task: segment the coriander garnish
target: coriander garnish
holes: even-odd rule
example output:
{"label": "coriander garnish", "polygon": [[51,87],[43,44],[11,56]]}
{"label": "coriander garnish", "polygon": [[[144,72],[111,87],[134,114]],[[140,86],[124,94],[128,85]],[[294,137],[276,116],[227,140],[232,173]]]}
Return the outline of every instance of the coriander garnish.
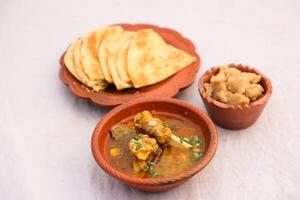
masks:
{"label": "coriander garnish", "polygon": [[199,152],[194,152],[192,156],[192,161],[196,161],[200,159],[203,155],[203,153]]}

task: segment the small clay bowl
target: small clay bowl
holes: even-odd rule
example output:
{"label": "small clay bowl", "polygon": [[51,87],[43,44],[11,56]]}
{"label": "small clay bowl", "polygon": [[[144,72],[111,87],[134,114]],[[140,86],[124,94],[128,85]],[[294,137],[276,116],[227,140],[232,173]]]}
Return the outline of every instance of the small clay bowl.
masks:
{"label": "small clay bowl", "polygon": [[[198,108],[183,101],[170,98],[152,97],[154,98],[140,98],[121,105],[117,107],[105,115],[97,125],[93,133],[91,144],[92,152],[95,159],[98,164],[106,173],[131,187],[144,191],[153,192],[159,192],[169,190],[181,184],[204,168],[211,160],[213,158],[217,148],[218,140],[217,129],[207,114]],[[205,145],[205,152],[203,156],[197,163],[187,170],[173,176],[153,179],[133,177],[123,173],[112,167],[109,161],[108,142],[110,136],[109,131],[110,128],[117,123],[131,118],[143,110],[149,110],[156,113],[171,115],[186,120],[188,120],[197,125],[200,129],[204,137]]]}
{"label": "small clay bowl", "polygon": [[240,64],[229,64],[229,67],[234,67],[244,72],[251,72],[260,75],[262,79],[260,83],[264,89],[264,96],[256,101],[253,102],[248,105],[232,105],[223,103],[215,100],[206,94],[204,87],[204,83],[209,82],[211,76],[216,75],[219,71],[220,67],[215,67],[205,72],[200,79],[198,87],[199,93],[210,116],[215,123],[224,128],[237,130],[246,128],[252,125],[259,117],[272,94],[272,88],[271,81],[263,74],[256,69],[251,67]]}

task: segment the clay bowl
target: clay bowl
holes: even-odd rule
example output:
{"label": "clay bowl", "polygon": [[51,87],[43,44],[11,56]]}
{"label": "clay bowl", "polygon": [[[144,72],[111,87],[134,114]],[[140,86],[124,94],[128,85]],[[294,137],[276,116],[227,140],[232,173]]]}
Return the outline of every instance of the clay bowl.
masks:
{"label": "clay bowl", "polygon": [[[119,106],[114,109],[107,114],[102,119],[97,125],[93,133],[91,144],[92,151],[94,158],[100,167],[108,174],[129,186],[143,191],[154,192],[159,192],[169,190],[181,184],[204,168],[211,160],[213,158],[217,148],[218,139],[216,127],[206,113],[194,106],[180,100],[169,98],[161,98],[158,97],[154,98],[140,98]],[[109,161],[107,148],[109,148],[108,144],[109,134],[109,128],[119,122],[134,116],[138,113],[146,109],[158,113],[170,115],[192,121],[193,123],[198,125],[203,134],[206,145],[206,151],[203,156],[193,167],[174,176],[152,179],[138,178],[127,175],[119,171],[112,167]]]}
{"label": "clay bowl", "polygon": [[262,77],[261,84],[265,91],[265,95],[260,99],[249,104],[244,106],[238,105],[237,106],[233,105],[225,104],[221,102],[215,100],[206,94],[203,85],[209,81],[211,76],[216,74],[219,72],[219,68],[215,67],[205,72],[205,74],[200,78],[199,85],[198,89],[207,111],[214,122],[220,126],[227,129],[243,129],[248,127],[252,125],[259,117],[272,94],[272,88],[271,81],[264,75],[254,68],[250,68],[249,66],[245,66],[241,64],[229,64],[230,67],[234,67],[242,71],[247,72],[252,72],[258,74]]}
{"label": "clay bowl", "polygon": [[67,69],[63,61],[63,54],[60,60],[60,66],[61,66],[59,75],[62,82],[66,84],[72,93],[76,96],[86,99],[90,100],[96,104],[102,106],[115,106],[137,98],[146,97],[172,97],[176,95],[179,91],[184,89],[191,85],[195,78],[196,73],[200,66],[200,58],[196,51],[194,44],[189,40],[176,31],[166,28],[159,27],[154,25],[144,24],[116,24],[122,26],[125,30],[132,31],[137,31],[141,29],[146,29],[148,28],[152,29],[160,35],[167,43],[180,49],[196,57],[196,61],[183,69],[174,75],[165,80],[151,86],[146,87],[138,89],[130,89],[118,91],[113,86],[103,91],[97,92],[97,93],[92,91],[79,82]]}

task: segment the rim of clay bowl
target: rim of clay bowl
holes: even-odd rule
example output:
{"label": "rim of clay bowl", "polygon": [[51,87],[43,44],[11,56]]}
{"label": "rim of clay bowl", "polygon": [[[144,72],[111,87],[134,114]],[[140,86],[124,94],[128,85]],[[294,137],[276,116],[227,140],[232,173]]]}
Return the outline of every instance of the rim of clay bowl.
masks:
{"label": "rim of clay bowl", "polygon": [[[159,97],[153,97],[151,98],[140,98],[127,103],[121,105],[115,108],[104,116],[100,122],[97,125],[93,133],[91,144],[92,151],[94,158],[99,166],[106,172],[111,176],[117,179],[130,185],[136,185],[155,186],[162,185],[171,184],[182,181],[191,177],[200,171],[211,161],[214,156],[217,149],[218,140],[217,129],[212,121],[206,113],[195,106],[183,101],[171,98]],[[193,166],[189,169],[172,176],[160,178],[151,179],[134,177],[123,173],[112,167],[110,163],[106,159],[102,157],[102,153],[100,151],[99,143],[99,139],[102,134],[109,134],[108,132],[106,133],[102,132],[102,128],[108,121],[112,117],[126,108],[135,106],[138,104],[150,103],[153,102],[162,102],[166,103],[173,104],[196,114],[200,118],[204,121],[208,128],[209,132],[210,140],[206,151],[201,159]]]}
{"label": "rim of clay bowl", "polygon": [[258,105],[264,104],[268,102],[268,101],[271,96],[273,90],[271,82],[265,75],[255,68],[253,68],[248,65],[247,65],[231,63],[227,66],[236,68],[244,72],[253,72],[261,76],[263,78],[260,82],[264,81],[265,83],[264,92],[265,92],[264,96],[257,100],[245,105],[236,105],[226,104],[216,100],[206,94],[204,87],[205,79],[208,77],[210,77],[218,72],[220,68],[220,66],[214,67],[208,70],[200,77],[198,85],[198,89],[200,94],[208,103],[213,104],[218,107],[226,109],[234,109],[232,110],[241,109],[239,110],[245,109],[249,109]]}

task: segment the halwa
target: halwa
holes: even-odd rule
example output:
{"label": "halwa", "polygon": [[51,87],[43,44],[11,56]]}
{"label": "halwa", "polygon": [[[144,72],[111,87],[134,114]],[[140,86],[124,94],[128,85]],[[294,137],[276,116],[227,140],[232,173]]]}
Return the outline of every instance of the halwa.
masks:
{"label": "halwa", "polygon": [[206,94],[214,99],[227,104],[238,105],[245,105],[257,100],[263,96],[264,88],[258,83],[261,81],[261,77],[255,73],[247,72],[243,72],[236,68],[226,65],[221,67],[218,74],[212,76],[209,83],[205,83],[204,87]]}

